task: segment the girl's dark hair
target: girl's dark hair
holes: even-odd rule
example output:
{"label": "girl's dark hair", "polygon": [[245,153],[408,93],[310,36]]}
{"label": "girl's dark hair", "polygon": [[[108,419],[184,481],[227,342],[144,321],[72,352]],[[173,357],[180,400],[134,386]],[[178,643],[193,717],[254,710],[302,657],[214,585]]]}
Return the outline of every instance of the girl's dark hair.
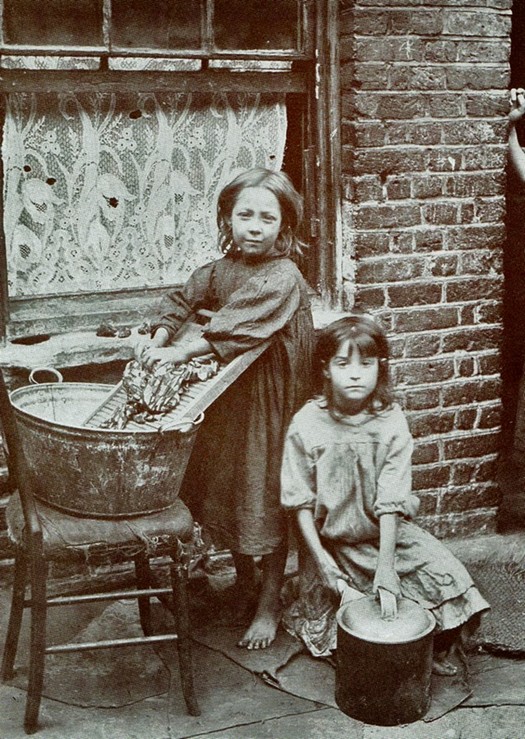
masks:
{"label": "girl's dark hair", "polygon": [[297,231],[302,219],[303,211],[303,203],[301,195],[296,191],[289,176],[283,171],[274,171],[263,168],[255,168],[243,172],[223,188],[219,196],[217,208],[217,222],[219,230],[219,248],[225,254],[231,252],[234,247],[230,219],[237,199],[241,191],[249,187],[264,187],[274,194],[280,204],[282,221],[280,232],[276,241],[276,249],[286,256],[300,256],[302,244],[297,235]]}
{"label": "girl's dark hair", "polygon": [[330,324],[319,332],[314,359],[314,366],[316,370],[317,388],[323,388],[329,400],[329,388],[323,374],[323,369],[336,354],[339,347],[344,341],[349,340],[356,345],[362,357],[367,358],[377,358],[379,362],[377,386],[369,398],[367,405],[369,411],[380,411],[390,407],[393,401],[393,395],[390,383],[388,362],[389,358],[389,349],[387,336],[384,330],[377,321],[367,314],[355,312]]}

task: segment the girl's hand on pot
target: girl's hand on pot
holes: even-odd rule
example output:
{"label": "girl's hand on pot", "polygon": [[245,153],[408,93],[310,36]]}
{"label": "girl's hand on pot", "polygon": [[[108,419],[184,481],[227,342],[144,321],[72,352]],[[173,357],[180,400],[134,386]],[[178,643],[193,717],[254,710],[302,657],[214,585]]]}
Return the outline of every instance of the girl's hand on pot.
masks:
{"label": "girl's hand on pot", "polygon": [[399,577],[396,572],[394,567],[378,565],[374,578],[373,591],[375,594],[379,588],[386,590],[396,596],[400,596],[401,594]]}

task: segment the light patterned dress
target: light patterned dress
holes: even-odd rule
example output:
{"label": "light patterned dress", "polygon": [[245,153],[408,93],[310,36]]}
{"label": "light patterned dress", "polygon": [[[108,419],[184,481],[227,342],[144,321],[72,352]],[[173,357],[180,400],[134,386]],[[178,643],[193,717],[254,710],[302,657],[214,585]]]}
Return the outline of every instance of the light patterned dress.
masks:
{"label": "light patterned dress", "polygon": [[[333,556],[341,569],[351,577],[353,588],[371,594],[379,547],[379,516],[394,512],[399,514],[395,560],[402,595],[431,610],[441,632],[465,623],[473,615],[489,607],[475,586],[467,570],[441,542],[409,520],[417,512],[419,501],[411,492],[411,459],[413,443],[404,414],[398,404],[376,414],[368,413],[358,416],[334,416],[323,397],[308,402],[295,416],[288,431],[284,453],[281,481],[281,500],[285,509],[293,511],[303,508],[311,509],[323,545]],[[302,640],[314,656],[328,656],[336,646],[335,612],[339,604],[320,581],[315,565],[304,544],[300,544],[299,576],[285,591],[286,606],[283,623],[287,631]]]}
{"label": "light patterned dress", "polygon": [[246,260],[241,256],[226,256],[196,270],[184,286],[170,293],[164,300],[162,313],[152,328],[164,326],[172,337],[192,311],[204,308],[215,312],[203,334],[222,360],[227,361],[270,338],[271,345],[218,399],[205,413],[205,419],[196,440],[180,493],[195,517],[209,532],[215,544],[247,555],[265,555],[273,552],[287,540],[286,517],[280,505],[279,478],[285,432],[292,417],[310,395],[311,359],[315,338],[307,286],[297,266],[288,257],[269,255],[263,258]]}

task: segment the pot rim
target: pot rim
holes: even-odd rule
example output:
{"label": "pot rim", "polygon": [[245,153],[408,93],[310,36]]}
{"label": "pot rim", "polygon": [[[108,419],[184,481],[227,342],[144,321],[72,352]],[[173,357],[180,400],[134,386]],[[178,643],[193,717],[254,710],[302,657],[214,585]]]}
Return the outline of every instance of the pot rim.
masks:
{"label": "pot rim", "polygon": [[80,433],[97,438],[102,434],[108,440],[113,434],[115,438],[133,436],[133,438],[150,437],[161,434],[168,434],[174,432],[181,434],[191,434],[196,432],[204,419],[204,413],[199,414],[193,421],[181,421],[180,425],[174,425],[164,429],[160,424],[157,428],[149,427],[141,429],[89,427],[81,424],[67,423],[47,418],[43,418],[17,403],[17,400],[25,395],[29,396],[37,392],[50,388],[51,392],[64,392],[60,388],[90,388],[96,390],[103,390],[106,395],[115,386],[103,383],[75,382],[52,382],[27,385],[17,388],[9,393],[10,399],[15,415],[19,414],[28,423],[40,428],[55,428],[62,432]]}
{"label": "pot rim", "polygon": [[352,607],[357,601],[350,601],[341,606],[336,613],[336,619],[338,626],[342,631],[358,640],[373,644],[392,645],[405,644],[418,641],[424,638],[433,632],[436,626],[436,618],[429,610],[422,607],[429,622],[427,627],[421,632],[410,637],[393,640],[381,638],[374,638],[357,633],[346,624],[343,623],[343,616],[346,610]]}

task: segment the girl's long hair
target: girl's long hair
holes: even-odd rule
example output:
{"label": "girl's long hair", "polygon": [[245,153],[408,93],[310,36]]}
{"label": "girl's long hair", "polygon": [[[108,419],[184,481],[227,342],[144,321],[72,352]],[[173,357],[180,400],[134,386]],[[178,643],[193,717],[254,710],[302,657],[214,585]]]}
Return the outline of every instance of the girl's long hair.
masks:
{"label": "girl's long hair", "polygon": [[323,391],[330,403],[331,390],[328,380],[324,377],[323,370],[337,353],[341,344],[347,340],[355,344],[363,358],[378,358],[378,377],[376,387],[370,396],[367,403],[367,409],[372,412],[382,411],[390,407],[393,402],[393,395],[389,375],[389,349],[387,337],[384,330],[376,320],[367,314],[355,312],[330,324],[319,332],[314,359],[314,366],[316,370],[316,384],[318,389]]}
{"label": "girl's long hair", "polygon": [[280,231],[275,244],[276,249],[283,255],[292,257],[301,255],[303,245],[299,239],[297,232],[302,219],[303,211],[303,201],[301,196],[295,189],[289,176],[284,171],[274,171],[263,168],[255,168],[243,172],[223,188],[219,196],[217,208],[217,222],[219,230],[219,248],[223,254],[233,253],[235,249],[232,233],[231,222],[231,216],[238,197],[242,190],[249,187],[263,187],[273,193],[280,205],[282,222]]}

